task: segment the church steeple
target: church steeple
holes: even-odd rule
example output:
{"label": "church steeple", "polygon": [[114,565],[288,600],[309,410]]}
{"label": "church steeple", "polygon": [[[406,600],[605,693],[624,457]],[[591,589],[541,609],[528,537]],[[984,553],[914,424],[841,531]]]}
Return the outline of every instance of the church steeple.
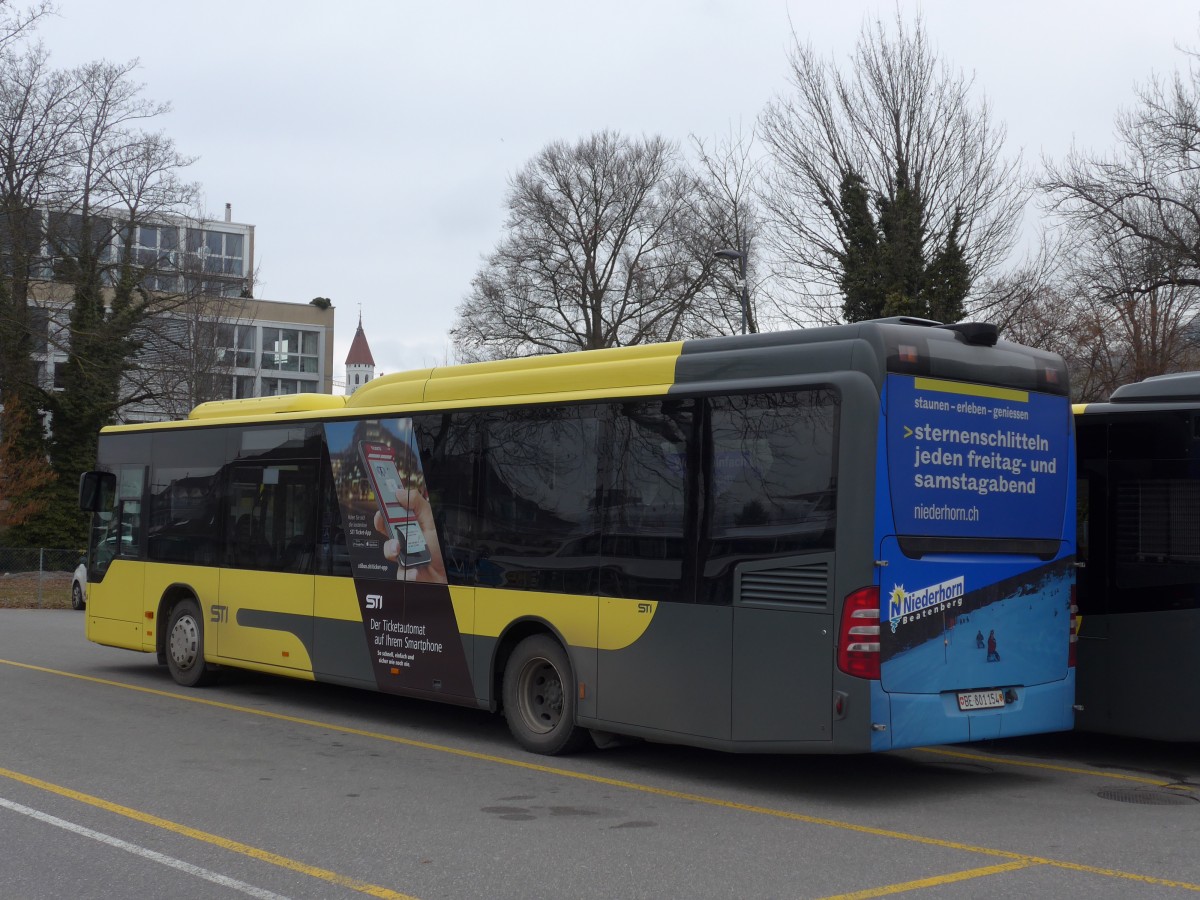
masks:
{"label": "church steeple", "polygon": [[360,310],[358,326],[345,362],[346,368],[346,378],[345,391],[346,395],[352,394],[356,388],[373,379],[375,370],[375,363],[363,327],[361,310]]}

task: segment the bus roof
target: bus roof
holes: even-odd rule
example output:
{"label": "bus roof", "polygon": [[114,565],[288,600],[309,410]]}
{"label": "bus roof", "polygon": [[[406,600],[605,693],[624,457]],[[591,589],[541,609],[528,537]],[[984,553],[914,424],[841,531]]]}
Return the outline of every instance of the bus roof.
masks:
{"label": "bus roof", "polygon": [[196,407],[185,422],[111,426],[103,430],[144,430],[175,426],[248,422],[278,417],[297,419],[334,418],[388,410],[578,401],[616,397],[645,397],[704,390],[734,391],[769,385],[781,386],[798,376],[851,371],[864,374],[880,388],[888,372],[973,381],[1066,394],[1066,369],[1058,355],[998,340],[993,326],[972,323],[946,326],[924,320],[897,317],[860,323],[490,361],[409,371],[380,376],[357,389],[352,395],[300,394],[209,402]]}
{"label": "bus roof", "polygon": [[1200,372],[1186,372],[1148,377],[1140,382],[1124,385],[1114,390],[1109,399],[1110,403],[1150,402],[1161,401],[1174,402],[1200,401]]}
{"label": "bus roof", "polygon": [[1184,372],[1149,377],[1141,381],[1120,386],[1113,391],[1107,401],[1103,401],[1075,404],[1073,410],[1076,415],[1095,415],[1103,413],[1152,412],[1193,408],[1200,404],[1200,372]]}

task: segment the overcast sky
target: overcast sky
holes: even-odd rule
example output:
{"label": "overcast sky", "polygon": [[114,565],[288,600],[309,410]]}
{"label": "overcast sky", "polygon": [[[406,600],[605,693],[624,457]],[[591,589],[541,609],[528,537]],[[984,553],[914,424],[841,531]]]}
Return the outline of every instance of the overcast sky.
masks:
{"label": "overcast sky", "polygon": [[[894,13],[893,4],[789,0],[542,2],[318,2],[169,3],[162,0],[57,0],[61,13],[38,30],[57,64],[66,66],[94,59],[139,60],[145,96],[174,106],[162,124],[182,152],[199,157],[190,174],[202,187],[207,210],[219,219],[230,202],[234,221],[256,225],[257,297],[294,302],[329,296],[337,309],[334,376],[339,380],[360,310],[378,370],[388,372],[445,363],[455,311],[482,259],[500,237],[507,178],[548,143],[607,129],[686,142],[691,134],[709,139],[752,124],[766,102],[787,89],[787,55],[794,31],[824,56],[848,57],[865,18]],[[1111,147],[1113,114],[1131,100],[1134,83],[1185,64],[1175,45],[1200,45],[1200,6],[1178,1],[926,0],[920,5],[929,35],[943,59],[971,74],[1008,130],[1010,149],[1030,163],[1066,152],[1072,142],[1099,150]]]}

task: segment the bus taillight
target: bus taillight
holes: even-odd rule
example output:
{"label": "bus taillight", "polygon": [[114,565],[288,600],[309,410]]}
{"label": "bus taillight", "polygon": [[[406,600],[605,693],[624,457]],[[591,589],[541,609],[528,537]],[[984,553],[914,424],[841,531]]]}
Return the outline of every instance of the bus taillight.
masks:
{"label": "bus taillight", "polygon": [[847,596],[843,608],[839,630],[838,649],[838,668],[846,674],[869,679],[880,679],[879,606],[879,587],[869,586],[855,591]]}
{"label": "bus taillight", "polygon": [[1078,614],[1078,607],[1076,603],[1076,585],[1072,584],[1070,590],[1070,635],[1069,640],[1068,663],[1068,667],[1075,667],[1076,663],[1078,636],[1080,622],[1080,618]]}

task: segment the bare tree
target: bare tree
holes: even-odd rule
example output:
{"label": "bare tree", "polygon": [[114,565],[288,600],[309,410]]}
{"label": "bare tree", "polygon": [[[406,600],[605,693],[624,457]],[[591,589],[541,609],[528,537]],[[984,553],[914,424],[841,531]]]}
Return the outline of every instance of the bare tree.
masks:
{"label": "bare tree", "polygon": [[854,241],[842,189],[858,177],[873,203],[895,207],[900,193],[910,189],[919,194],[924,208],[919,226],[930,255],[937,256],[954,234],[972,281],[994,274],[1013,248],[1028,191],[1022,183],[1019,158],[1004,157],[1005,129],[993,121],[986,99],[975,101],[973,79],[951,70],[930,45],[920,16],[907,26],[898,8],[892,28],[880,20],[864,23],[847,72],[798,41],[790,56],[792,92],[769,104],[760,118],[760,134],[773,159],[762,199],[772,224],[772,249],[782,270],[801,298],[801,308],[790,311],[793,321],[835,322],[841,318],[841,279]]}
{"label": "bare tree", "polygon": [[[66,73],[51,69],[45,49],[36,46],[20,54],[7,50],[0,52],[0,274],[0,391],[21,395],[28,408],[19,421],[36,430],[40,428],[37,374],[33,362],[29,315],[30,283],[47,275],[44,251],[47,209],[59,207],[65,196],[77,117],[78,81]],[[0,393],[0,402],[11,403]]]}
{"label": "bare tree", "polygon": [[1200,360],[1200,338],[1194,326],[1200,311],[1200,290],[1180,274],[1178,258],[1167,256],[1160,244],[1136,237],[1111,220],[1095,219],[1071,222],[1075,241],[1062,291],[1061,316],[1073,323],[1074,346],[1063,353],[1073,365],[1080,400],[1102,399],[1118,386],[1151,376],[1193,368]]}
{"label": "bare tree", "polygon": [[[25,539],[55,545],[71,541],[80,524],[57,508],[67,509],[78,472],[93,464],[97,432],[130,397],[123,394],[124,378],[139,347],[137,332],[142,320],[179,299],[156,291],[145,281],[152,267],[141,264],[134,253],[139,228],[189,207],[195,190],[177,176],[192,160],[179,155],[168,138],[141,128],[168,108],[145,99],[130,76],[136,64],[95,63],[65,72],[50,68],[42,51],[0,55],[0,199],[0,256],[7,261],[0,282],[0,315],[13,325],[0,340],[0,374],[3,378],[3,401],[24,403],[29,423],[28,451],[37,453],[43,412],[49,412],[54,426],[46,445],[56,477],[46,515],[23,525]],[[53,386],[40,382],[30,361],[30,311],[34,306],[67,311],[67,361],[57,367]]]}
{"label": "bare tree", "polygon": [[1200,74],[1195,53],[1189,53],[1189,72],[1175,72],[1169,79],[1155,76],[1137,90],[1135,106],[1119,112],[1116,118],[1117,147],[1109,154],[1092,154],[1074,148],[1062,164],[1048,163],[1043,186],[1053,200],[1053,210],[1076,231],[1095,229],[1127,239],[1134,239],[1159,250],[1170,283],[1200,286]]}
{"label": "bare tree", "polygon": [[[736,333],[743,326],[750,334],[759,331],[760,303],[766,292],[763,288],[766,273],[761,261],[762,212],[757,198],[761,166],[755,155],[753,136],[731,130],[729,134],[710,143],[693,135],[691,141],[696,162],[698,199],[697,220],[706,224],[696,237],[706,243],[697,245],[692,252],[698,257],[722,250],[731,250],[744,255],[742,259],[730,258],[713,269],[712,277],[697,293],[688,322],[692,327],[689,337]],[[741,271],[745,272],[746,284],[739,283]],[[747,307],[742,309],[742,297]]]}
{"label": "bare tree", "polygon": [[1176,72],[1169,78],[1155,76],[1137,89],[1135,104],[1116,115],[1117,147],[1103,154],[1072,150],[1061,164],[1048,163],[1043,184],[1058,222],[1072,250],[1065,292],[1088,325],[1077,332],[1089,341],[1077,351],[1079,378],[1086,383],[1088,399],[1105,396],[1120,384],[1196,366],[1200,361],[1196,329],[1200,308],[1200,75],[1195,54],[1189,52],[1188,72]]}
{"label": "bare tree", "polygon": [[700,205],[695,178],[682,166],[676,147],[659,137],[634,140],[603,131],[571,145],[559,141],[548,145],[509,182],[505,234],[474,279],[451,334],[461,358],[489,358],[603,348],[673,339],[688,333],[693,300],[712,274],[714,238],[695,214]]}
{"label": "bare tree", "polygon": [[14,43],[26,37],[33,31],[40,20],[58,11],[56,5],[50,0],[41,0],[24,7],[16,7],[11,0],[0,0],[0,52],[6,52]]}

